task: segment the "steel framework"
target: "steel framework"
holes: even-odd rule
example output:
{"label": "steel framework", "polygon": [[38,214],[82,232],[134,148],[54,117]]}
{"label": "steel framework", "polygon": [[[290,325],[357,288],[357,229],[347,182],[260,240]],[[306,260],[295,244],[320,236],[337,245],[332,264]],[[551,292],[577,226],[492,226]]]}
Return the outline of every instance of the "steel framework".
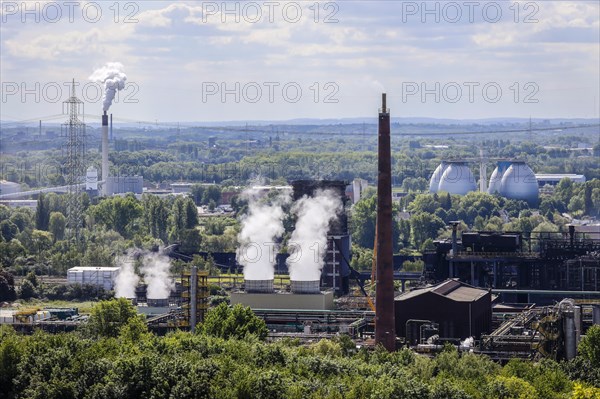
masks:
{"label": "steel framework", "polygon": [[[67,100],[63,102],[63,112],[68,114],[69,118],[61,127],[61,133],[66,138],[63,155],[66,157],[66,183],[68,187],[67,200],[67,227],[69,236],[78,241],[80,237],[83,224],[83,203],[80,193],[80,189],[84,184],[86,170],[85,163],[85,157],[86,137],[85,124],[83,120],[84,110],[84,103],[76,97],[75,88],[75,80],[73,79],[71,96]],[[78,119],[80,114],[82,115],[82,120]]]}

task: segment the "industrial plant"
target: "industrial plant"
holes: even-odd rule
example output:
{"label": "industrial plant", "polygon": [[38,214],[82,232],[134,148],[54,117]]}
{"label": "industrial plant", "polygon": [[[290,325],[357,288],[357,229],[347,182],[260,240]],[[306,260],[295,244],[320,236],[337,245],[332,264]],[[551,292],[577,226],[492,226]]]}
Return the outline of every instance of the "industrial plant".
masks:
{"label": "industrial plant", "polygon": [[[178,243],[150,252],[127,253],[116,267],[71,267],[67,273],[68,282],[96,286],[128,300],[146,317],[149,328],[160,334],[179,329],[194,330],[209,309],[209,278],[217,279],[219,288],[227,291],[230,304],[247,306],[267,324],[271,339],[294,337],[306,341],[345,333],[365,346],[381,345],[391,352],[405,345],[423,354],[438,353],[449,342],[461,350],[486,354],[495,359],[550,357],[572,359],[581,336],[590,325],[600,323],[600,237],[570,227],[569,233],[469,231],[459,231],[460,221],[451,222],[451,238],[438,240],[417,259],[424,262],[423,272],[404,271],[401,256],[394,255],[391,138],[390,110],[384,93],[378,116],[376,224],[372,272],[354,270],[349,215],[351,206],[359,200],[368,182],[301,178],[283,186],[251,185],[239,194],[248,210],[240,218],[236,253],[184,253]],[[540,184],[553,184],[552,176],[537,176],[524,161],[516,159],[492,159],[497,165],[487,180],[487,160],[443,159],[429,179],[429,192],[463,196],[476,190],[534,205],[540,200]],[[65,191],[70,191],[69,224],[82,219],[73,193],[83,189],[96,196],[110,196],[126,192],[143,193],[142,176],[110,176],[109,149],[113,115],[106,113],[111,101],[106,102],[101,118],[101,173],[85,164],[81,141],[85,132],[78,118],[76,97],[68,101],[71,111],[68,129],[71,177]],[[75,315],[62,322],[47,314],[23,316],[16,313],[3,320],[27,331],[34,327],[69,330],[85,320]],[[194,255],[212,260],[222,270],[243,272],[243,278],[233,277],[223,280],[193,266],[176,275],[170,272],[173,261],[196,262]],[[21,192],[17,186],[3,181],[3,200],[38,194],[44,190]],[[184,196],[191,190],[188,183],[173,183],[175,194]],[[479,164],[479,182],[471,171],[471,163]]]}

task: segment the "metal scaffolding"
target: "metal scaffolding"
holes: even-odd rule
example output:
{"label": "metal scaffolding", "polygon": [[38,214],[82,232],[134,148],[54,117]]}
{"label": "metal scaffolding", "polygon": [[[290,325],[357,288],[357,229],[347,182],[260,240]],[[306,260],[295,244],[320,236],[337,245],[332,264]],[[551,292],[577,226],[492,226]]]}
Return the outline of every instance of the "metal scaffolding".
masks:
{"label": "metal scaffolding", "polygon": [[79,114],[84,115],[84,103],[76,97],[75,90],[75,82],[73,78],[71,95],[67,100],[63,102],[63,112],[68,113],[70,119],[61,125],[61,133],[66,138],[63,154],[66,158],[66,183],[68,187],[67,202],[67,227],[69,236],[77,241],[80,239],[81,229],[83,225],[83,204],[80,192],[80,188],[84,182],[84,177],[86,172],[85,159],[86,135],[84,121],[79,119]]}

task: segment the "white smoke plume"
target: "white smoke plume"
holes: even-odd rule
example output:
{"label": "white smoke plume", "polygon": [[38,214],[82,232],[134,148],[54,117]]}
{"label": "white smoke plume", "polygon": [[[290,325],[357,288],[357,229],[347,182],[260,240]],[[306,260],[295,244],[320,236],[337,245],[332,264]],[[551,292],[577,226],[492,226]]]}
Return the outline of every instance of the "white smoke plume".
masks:
{"label": "white smoke plume", "polygon": [[241,220],[241,230],[238,236],[239,247],[236,252],[237,262],[243,266],[244,278],[248,280],[272,280],[274,276],[274,267],[278,250],[275,242],[284,232],[283,220],[285,215],[282,206],[290,201],[290,192],[281,193],[269,203],[261,201],[260,191],[249,189],[242,193],[242,197],[248,199],[248,213]]}
{"label": "white smoke plume", "polygon": [[119,260],[120,269],[115,281],[115,297],[133,298],[137,297],[136,296],[135,289],[140,279],[138,275],[135,272],[133,264],[129,258],[125,260]]}
{"label": "white smoke plume", "polygon": [[120,62],[110,62],[102,67],[95,70],[89,78],[90,80],[104,84],[103,107],[103,111],[107,111],[111,105],[118,90],[124,89],[126,83],[127,77],[123,71],[122,72],[123,66]]}
{"label": "white smoke plume", "polygon": [[169,297],[171,291],[174,287],[174,282],[170,276],[169,270],[170,268],[170,261],[167,256],[156,253],[149,253],[143,259],[143,265],[140,269],[144,276],[144,280],[147,285],[147,298],[152,299],[164,299]]}
{"label": "white smoke plume", "polygon": [[327,235],[330,221],[335,218],[342,208],[342,203],[338,195],[332,190],[318,190],[313,197],[303,197],[293,205],[292,210],[297,216],[297,221],[288,246],[291,253],[287,261],[290,279],[296,281],[313,281],[320,280],[321,273],[324,263],[324,258],[327,242]]}

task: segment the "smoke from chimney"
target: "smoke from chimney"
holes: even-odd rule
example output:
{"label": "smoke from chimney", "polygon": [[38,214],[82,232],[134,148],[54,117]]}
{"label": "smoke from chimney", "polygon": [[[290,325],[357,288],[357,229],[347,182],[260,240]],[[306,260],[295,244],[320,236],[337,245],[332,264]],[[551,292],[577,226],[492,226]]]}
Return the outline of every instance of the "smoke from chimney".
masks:
{"label": "smoke from chimney", "polygon": [[304,196],[293,205],[292,212],[297,215],[297,221],[288,246],[292,252],[287,261],[290,279],[296,281],[320,281],[321,271],[324,265],[324,255],[327,244],[327,234],[329,230],[329,224],[332,219],[336,218],[342,207],[342,202],[333,190],[317,190],[313,197]]}
{"label": "smoke from chimney", "polygon": [[102,67],[95,70],[89,78],[90,80],[104,84],[103,107],[103,111],[107,111],[110,107],[113,101],[117,91],[124,89],[127,77],[123,71],[122,72],[123,66],[120,62],[110,62]]}
{"label": "smoke from chimney", "polygon": [[283,220],[285,216],[282,207],[291,200],[289,193],[281,193],[269,203],[261,201],[258,190],[249,189],[242,192],[242,198],[248,199],[248,214],[241,219],[241,230],[238,236],[239,247],[236,253],[236,259],[243,267],[244,276],[245,280],[272,280],[274,276],[274,267],[277,250],[275,242],[284,232]]}

